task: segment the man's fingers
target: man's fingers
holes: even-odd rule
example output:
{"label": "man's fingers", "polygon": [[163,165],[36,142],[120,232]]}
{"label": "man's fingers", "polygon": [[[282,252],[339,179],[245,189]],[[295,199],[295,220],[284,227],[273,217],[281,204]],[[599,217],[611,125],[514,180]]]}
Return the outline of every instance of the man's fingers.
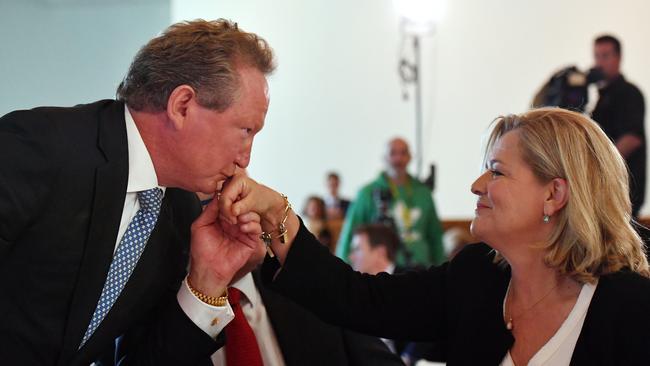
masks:
{"label": "man's fingers", "polygon": [[241,224],[239,227],[241,232],[245,234],[251,234],[258,235],[262,233],[262,229],[260,224],[257,222],[248,222],[250,223]]}
{"label": "man's fingers", "polygon": [[219,214],[219,205],[218,200],[214,199],[206,205],[203,211],[199,217],[194,221],[193,226],[197,226],[200,227],[204,226],[211,225],[216,221]]}
{"label": "man's fingers", "polygon": [[242,224],[251,222],[255,222],[260,223],[261,219],[260,215],[255,212],[249,212],[238,216],[237,219],[238,219],[238,223]]}

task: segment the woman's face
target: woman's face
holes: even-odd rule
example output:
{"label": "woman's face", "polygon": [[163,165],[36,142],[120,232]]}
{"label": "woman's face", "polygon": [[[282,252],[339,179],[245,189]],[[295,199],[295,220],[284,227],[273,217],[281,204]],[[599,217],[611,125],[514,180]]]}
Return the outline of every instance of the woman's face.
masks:
{"label": "woman's face", "polygon": [[519,133],[515,130],[505,134],[496,142],[488,155],[486,171],[472,184],[471,191],[478,196],[474,219],[471,225],[472,234],[477,238],[489,244],[496,249],[501,250],[510,243],[537,242],[544,239],[544,230],[542,230],[545,200],[551,194],[547,184],[542,184],[534,174],[528,164],[524,162],[519,145]]}
{"label": "woman's face", "polygon": [[324,215],[323,216],[323,211],[319,202],[315,199],[310,199],[308,202],[307,206],[306,211],[307,216],[312,219],[322,219]]}

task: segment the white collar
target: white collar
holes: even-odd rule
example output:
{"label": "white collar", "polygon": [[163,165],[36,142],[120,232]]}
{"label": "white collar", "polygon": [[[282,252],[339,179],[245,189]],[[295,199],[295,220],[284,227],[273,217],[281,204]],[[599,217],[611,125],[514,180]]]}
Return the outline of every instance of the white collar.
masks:
{"label": "white collar", "polygon": [[133,118],[127,106],[125,104],[124,113],[126,126],[128,149],[128,161],[129,165],[128,174],[127,193],[133,193],[157,187],[161,188],[164,194],[165,188],[158,185],[158,181],[154,166],[149,153],[145,145]]}

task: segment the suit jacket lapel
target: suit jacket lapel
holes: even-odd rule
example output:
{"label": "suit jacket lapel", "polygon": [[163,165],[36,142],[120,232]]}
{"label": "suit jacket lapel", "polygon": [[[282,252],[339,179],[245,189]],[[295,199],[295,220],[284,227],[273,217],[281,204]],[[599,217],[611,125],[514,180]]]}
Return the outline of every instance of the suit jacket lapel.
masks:
{"label": "suit jacket lapel", "polygon": [[611,276],[601,276],[599,282],[587,311],[586,316],[572,355],[571,361],[570,365],[580,365],[593,364],[595,360],[605,360],[608,358],[606,353],[611,350],[602,346],[605,343],[613,346],[613,342],[603,342],[603,339],[610,337],[613,328],[611,325],[615,318],[611,313],[611,309],[616,307],[619,304],[612,303],[618,300],[617,295],[609,292],[612,284]]}
{"label": "suit jacket lapel", "polygon": [[[175,276],[177,271],[173,271],[171,266],[166,263],[165,259],[171,259],[178,263],[182,263],[179,259],[180,253],[166,255],[171,243],[179,240],[178,234],[172,223],[172,205],[168,196],[165,196],[158,219],[144,250],[124,288],[106,316],[94,333],[84,346],[79,356],[89,353],[101,352],[105,346],[107,340],[113,340],[125,333],[130,326],[136,324],[137,320],[147,319],[156,306],[161,304],[155,301],[141,301],[145,299],[163,299],[166,291],[168,296],[174,296],[178,288],[165,288],[166,284],[175,282],[169,277]],[[165,271],[161,271],[164,267]]]}
{"label": "suit jacket lapel", "polygon": [[[112,102],[99,111],[98,134],[98,147],[104,154],[106,158],[106,164],[97,168],[96,173],[94,198],[92,204],[88,235],[86,240],[84,253],[71,303],[64,336],[63,355],[71,355],[75,354],[97,304],[112,259],[125,196],[128,177],[128,153],[123,104]],[[60,359],[59,364],[68,364],[65,356]]]}

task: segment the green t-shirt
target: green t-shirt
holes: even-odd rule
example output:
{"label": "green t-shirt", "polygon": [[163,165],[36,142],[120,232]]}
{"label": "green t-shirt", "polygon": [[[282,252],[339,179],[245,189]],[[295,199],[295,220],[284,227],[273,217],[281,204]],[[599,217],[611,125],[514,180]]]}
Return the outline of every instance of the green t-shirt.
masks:
{"label": "green t-shirt", "polygon": [[[382,189],[392,191],[392,200],[389,208],[389,212],[397,227],[403,243],[411,254],[411,264],[426,266],[434,264],[440,264],[445,260],[442,242],[442,228],[437,215],[430,190],[417,180],[409,176],[409,183],[391,188],[385,174],[381,173],[378,178],[361,189],[356,199],[348,210],[336,250],[336,255],[348,262],[351,248],[351,242],[354,231],[359,225],[376,222],[379,215],[372,193],[377,189]],[[399,252],[396,261],[398,265],[405,265],[404,253]]]}

